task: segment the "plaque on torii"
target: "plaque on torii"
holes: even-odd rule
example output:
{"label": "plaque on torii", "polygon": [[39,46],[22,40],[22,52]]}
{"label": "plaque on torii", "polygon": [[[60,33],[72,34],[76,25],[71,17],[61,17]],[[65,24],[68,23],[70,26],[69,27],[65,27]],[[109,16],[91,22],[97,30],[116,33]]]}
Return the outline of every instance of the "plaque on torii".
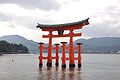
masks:
{"label": "plaque on torii", "polygon": [[[52,47],[52,38],[66,37],[70,37],[69,47],[67,47],[65,46],[66,42],[61,42],[62,46],[62,68],[65,68],[66,66],[66,60],[69,60],[69,67],[75,67],[75,63],[74,60],[78,60],[78,67],[81,67],[81,44],[83,43],[77,43],[78,47],[74,47],[73,42],[73,37],[81,36],[83,34],[81,33],[74,33],[73,30],[78,29],[82,29],[82,27],[89,24],[88,20],[89,18],[86,19],[81,21],[70,23],[63,24],[51,25],[40,24],[38,23],[39,24],[35,27],[42,29],[42,31],[48,31],[49,33],[48,35],[44,35],[41,37],[45,38],[49,38],[49,45],[50,46],[46,47],[41,46],[45,43],[39,43],[40,45],[39,49],[40,49],[39,64],[40,67],[42,67],[42,59],[47,59],[47,66],[50,67],[52,66],[52,59],[56,59],[56,65],[57,67],[59,63],[58,59],[59,60],[58,52],[59,48],[59,46],[58,48],[59,44],[55,44],[56,46],[57,47]],[[43,57],[42,54],[42,49],[48,49],[48,55],[47,57]],[[69,49],[69,58],[66,58],[65,55],[65,49]],[[78,51],[78,58],[75,58],[74,55],[74,49],[77,49]],[[56,49],[56,57],[52,57],[52,49]],[[54,31],[58,31],[58,35],[53,35],[52,32]],[[69,30],[69,33],[68,34],[64,34],[64,30]]]}

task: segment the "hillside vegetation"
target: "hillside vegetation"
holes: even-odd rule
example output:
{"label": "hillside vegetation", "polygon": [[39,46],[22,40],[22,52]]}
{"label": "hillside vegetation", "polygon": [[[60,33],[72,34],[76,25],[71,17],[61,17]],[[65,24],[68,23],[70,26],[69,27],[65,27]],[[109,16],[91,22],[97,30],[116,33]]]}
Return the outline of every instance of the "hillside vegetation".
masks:
{"label": "hillside vegetation", "polygon": [[3,53],[28,53],[28,48],[25,46],[24,46],[21,44],[18,45],[18,44],[9,43],[5,41],[0,41],[0,52]]}

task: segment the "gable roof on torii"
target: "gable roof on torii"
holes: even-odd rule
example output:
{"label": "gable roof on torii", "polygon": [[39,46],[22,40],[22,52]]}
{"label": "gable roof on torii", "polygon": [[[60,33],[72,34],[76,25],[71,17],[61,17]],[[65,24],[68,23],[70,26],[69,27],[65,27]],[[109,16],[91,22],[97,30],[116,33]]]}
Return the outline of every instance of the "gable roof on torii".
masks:
{"label": "gable roof on torii", "polygon": [[70,23],[60,24],[55,24],[51,25],[41,24],[37,23],[39,24],[35,27],[42,29],[43,31],[47,31],[51,30],[55,31],[62,30],[69,30],[70,28],[75,29],[81,29],[83,25],[84,26],[89,24],[88,20],[90,19],[88,17],[87,19],[80,21]]}

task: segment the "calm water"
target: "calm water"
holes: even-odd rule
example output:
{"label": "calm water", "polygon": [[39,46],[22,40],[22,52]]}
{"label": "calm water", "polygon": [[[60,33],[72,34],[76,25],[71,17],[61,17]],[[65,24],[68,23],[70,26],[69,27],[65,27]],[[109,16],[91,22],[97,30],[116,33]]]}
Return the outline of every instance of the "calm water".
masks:
{"label": "calm water", "polygon": [[[120,80],[120,55],[114,54],[82,54],[82,66],[83,67],[79,68],[77,66],[73,69],[69,69],[68,64],[68,60],[67,63],[67,68],[64,70],[61,69],[61,65],[58,66],[60,67],[55,67],[55,61],[53,61],[53,65],[52,68],[47,68],[46,65],[46,61],[42,62],[44,63],[44,66],[40,69],[39,70],[38,61],[38,56],[40,55],[32,54],[28,54],[30,55],[25,54],[21,55],[21,54],[14,55],[16,54],[12,54],[10,55],[6,55],[0,56],[0,80]],[[77,65],[77,60],[76,63],[75,61],[76,65]],[[61,64],[61,60],[60,58],[60,62]],[[13,59],[13,63],[12,61]]]}

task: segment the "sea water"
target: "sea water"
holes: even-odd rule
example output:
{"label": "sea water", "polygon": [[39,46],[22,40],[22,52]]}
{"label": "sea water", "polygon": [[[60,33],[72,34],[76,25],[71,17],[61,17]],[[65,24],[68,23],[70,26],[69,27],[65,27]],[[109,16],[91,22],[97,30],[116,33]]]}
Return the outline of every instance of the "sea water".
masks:
{"label": "sea water", "polygon": [[[81,68],[78,68],[77,65],[77,61],[75,61],[75,63],[76,67],[70,69],[69,66],[69,61],[66,61],[66,69],[62,69],[61,66],[62,61],[61,60],[61,54],[59,54],[60,58],[59,59],[59,65],[57,68],[55,65],[55,60],[52,61],[52,66],[51,68],[47,68],[46,65],[47,60],[43,60],[43,67],[41,68],[39,68],[39,63],[38,56],[40,55],[36,54],[5,54],[1,56],[0,57],[0,80],[120,80],[120,55],[118,54],[82,54],[82,64]],[[44,56],[47,56],[45,55],[47,54],[43,53]],[[68,56],[70,55],[66,54],[67,57],[70,57]],[[77,54],[74,55],[77,57]],[[55,54],[52,55],[55,56]]]}

